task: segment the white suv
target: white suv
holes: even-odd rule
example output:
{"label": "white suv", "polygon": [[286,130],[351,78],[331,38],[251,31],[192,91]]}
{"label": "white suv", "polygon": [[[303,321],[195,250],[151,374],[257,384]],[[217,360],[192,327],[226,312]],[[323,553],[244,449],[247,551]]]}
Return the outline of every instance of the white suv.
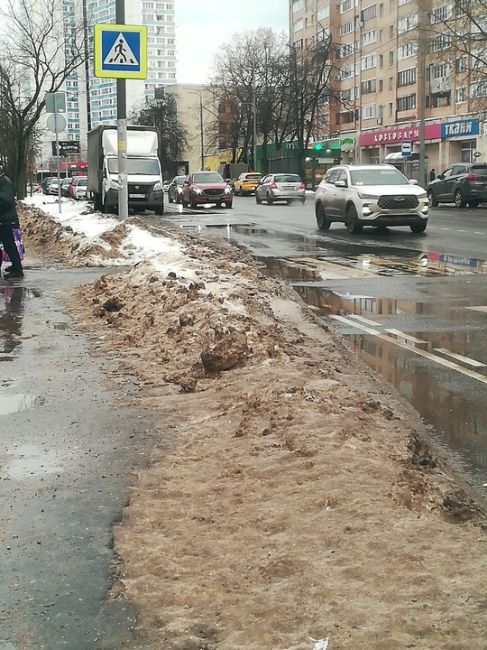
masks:
{"label": "white suv", "polygon": [[421,233],[425,231],[428,221],[428,201],[426,191],[406,178],[401,172],[391,165],[341,165],[328,170],[316,191],[315,212],[319,230],[328,230],[333,221],[344,222],[351,234],[360,232],[364,225],[379,227],[409,225],[413,233]]}

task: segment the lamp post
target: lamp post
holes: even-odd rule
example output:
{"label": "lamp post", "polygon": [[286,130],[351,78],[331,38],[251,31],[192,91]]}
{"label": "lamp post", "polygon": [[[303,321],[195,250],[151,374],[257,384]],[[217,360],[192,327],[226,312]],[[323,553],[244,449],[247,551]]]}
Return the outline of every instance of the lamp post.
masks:
{"label": "lamp post", "polygon": [[255,75],[252,79],[252,104],[253,126],[253,171],[257,172],[257,121],[256,98],[256,92]]}

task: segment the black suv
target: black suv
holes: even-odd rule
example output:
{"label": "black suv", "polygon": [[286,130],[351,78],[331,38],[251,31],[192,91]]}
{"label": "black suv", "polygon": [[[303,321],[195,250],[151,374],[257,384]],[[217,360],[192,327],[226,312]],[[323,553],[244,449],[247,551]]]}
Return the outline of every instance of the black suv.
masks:
{"label": "black suv", "polygon": [[435,207],[440,203],[453,203],[459,208],[464,207],[468,204],[470,207],[475,208],[482,202],[487,202],[487,164],[483,163],[455,163],[450,166],[434,180],[427,185],[427,194],[430,207]]}

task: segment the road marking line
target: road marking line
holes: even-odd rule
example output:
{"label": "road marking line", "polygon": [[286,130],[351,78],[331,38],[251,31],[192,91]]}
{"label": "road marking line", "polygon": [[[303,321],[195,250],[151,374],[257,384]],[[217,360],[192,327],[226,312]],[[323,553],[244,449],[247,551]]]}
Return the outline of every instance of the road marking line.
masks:
{"label": "road marking line", "polygon": [[467,231],[463,230],[465,229],[458,229],[457,232],[462,232],[462,233]]}
{"label": "road marking line", "polygon": [[341,316],[335,315],[331,315],[331,317],[349,325],[388,343],[395,345],[409,352],[425,358],[451,370],[456,371],[468,377],[487,385],[487,377],[476,372],[468,369],[448,360],[422,349],[415,347],[411,347],[394,338],[353,321]]}
{"label": "road marking line", "polygon": [[443,355],[448,356],[460,362],[475,368],[486,368],[485,364],[474,359],[455,353],[443,348],[435,348],[434,351]]}
{"label": "road marking line", "polygon": [[361,321],[362,322],[366,324],[378,327],[381,327],[381,324],[372,320],[366,318],[360,315],[352,314],[354,315],[350,314],[349,313],[348,318]]}
{"label": "road marking line", "polygon": [[416,345],[424,346],[428,346],[428,342],[406,334],[400,330],[392,329],[386,329],[385,331],[398,337],[398,338],[402,338],[415,344]]}
{"label": "road marking line", "polygon": [[451,228],[447,227],[442,227],[442,230],[448,230],[446,231],[452,230]]}
{"label": "road marking line", "polygon": [[473,235],[474,234],[478,234],[481,235],[485,234],[484,232],[480,231],[474,231]]}

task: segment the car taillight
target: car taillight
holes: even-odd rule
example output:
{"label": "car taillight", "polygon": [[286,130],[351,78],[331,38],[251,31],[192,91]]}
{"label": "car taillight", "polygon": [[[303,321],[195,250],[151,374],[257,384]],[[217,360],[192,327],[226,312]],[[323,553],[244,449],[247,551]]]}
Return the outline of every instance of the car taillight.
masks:
{"label": "car taillight", "polygon": [[466,180],[471,181],[477,181],[481,179],[481,176],[473,173],[466,175]]}
{"label": "car taillight", "polygon": [[275,181],[274,181],[271,186],[271,189],[278,189],[278,187]]}
{"label": "car taillight", "polygon": [[299,186],[299,189],[305,189],[305,185],[304,182],[301,182]]}

